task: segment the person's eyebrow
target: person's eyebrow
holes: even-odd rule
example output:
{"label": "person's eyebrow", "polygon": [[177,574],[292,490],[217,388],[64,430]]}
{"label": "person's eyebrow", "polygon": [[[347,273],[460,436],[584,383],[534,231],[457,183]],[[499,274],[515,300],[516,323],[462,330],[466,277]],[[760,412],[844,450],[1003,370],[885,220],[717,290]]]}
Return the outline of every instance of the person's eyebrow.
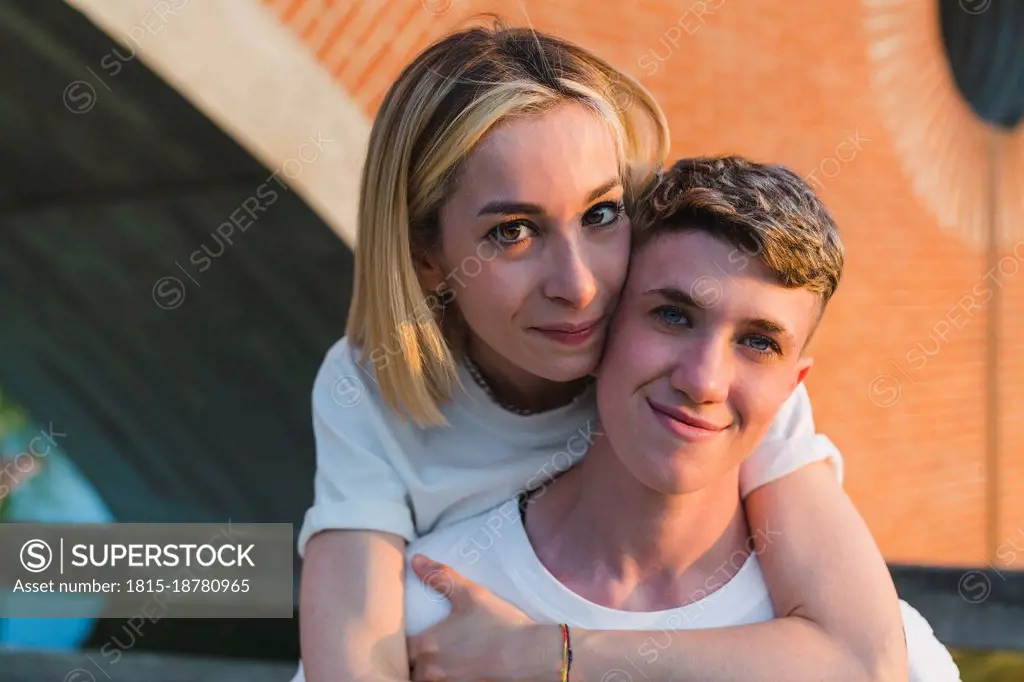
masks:
{"label": "person's eyebrow", "polygon": [[699,304],[689,293],[673,287],[662,287],[649,289],[643,293],[643,296],[659,296],[673,302],[697,308],[705,307]]}
{"label": "person's eyebrow", "polygon": [[[673,302],[692,308],[702,309],[708,307],[701,304],[688,292],[672,287],[651,288],[644,292],[643,296],[659,296]],[[795,337],[782,324],[772,319],[760,317],[742,319],[743,324],[760,330],[766,333],[788,338],[792,341]]]}
{"label": "person's eyebrow", "polygon": [[591,202],[614,189],[621,187],[623,182],[618,178],[613,178],[594,189],[588,196],[586,202],[587,203]]}
{"label": "person's eyebrow", "polygon": [[[537,215],[545,213],[540,205],[525,202],[507,201],[496,200],[488,203],[479,211],[478,216],[498,214],[520,214]],[[586,203],[592,202],[599,197],[622,185],[620,178],[614,178],[599,186],[589,193],[586,199]]]}
{"label": "person's eyebrow", "polygon": [[748,318],[743,321],[745,324],[765,332],[771,334],[792,339],[793,335],[781,324],[773,320],[766,318]]}

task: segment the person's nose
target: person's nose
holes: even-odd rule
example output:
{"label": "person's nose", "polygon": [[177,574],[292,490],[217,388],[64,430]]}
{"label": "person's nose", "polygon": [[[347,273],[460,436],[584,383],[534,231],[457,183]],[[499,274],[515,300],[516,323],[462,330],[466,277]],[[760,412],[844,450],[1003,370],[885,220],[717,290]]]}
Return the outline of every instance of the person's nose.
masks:
{"label": "person's nose", "polygon": [[730,340],[721,336],[711,335],[694,339],[695,343],[689,345],[685,352],[680,353],[678,363],[672,373],[670,381],[673,388],[687,395],[694,404],[705,404],[722,403],[726,401],[733,378],[735,360],[732,352]]}
{"label": "person's nose", "polygon": [[559,241],[552,249],[552,257],[548,259],[549,271],[545,280],[544,295],[548,298],[562,303],[574,308],[583,309],[593,301],[598,292],[598,281],[593,271],[586,246],[577,239],[571,238]]}

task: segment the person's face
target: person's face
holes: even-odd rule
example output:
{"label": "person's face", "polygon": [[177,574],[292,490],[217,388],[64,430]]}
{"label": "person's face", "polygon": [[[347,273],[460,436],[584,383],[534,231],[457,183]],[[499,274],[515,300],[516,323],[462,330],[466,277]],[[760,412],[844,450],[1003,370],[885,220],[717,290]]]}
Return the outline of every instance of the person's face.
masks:
{"label": "person's face", "polygon": [[737,249],[701,231],[662,234],[636,252],[598,373],[597,392],[599,415],[613,451],[623,466],[647,487],[670,495],[698,491],[740,464],[761,440],[782,404],[805,376],[813,361],[801,353],[817,319],[821,297],[805,289],[788,289],[778,284],[768,269],[756,258],[733,258]]}
{"label": "person's face", "polygon": [[599,360],[610,317],[624,282],[629,262],[630,226],[622,208],[623,191],[615,145],[607,125],[579,105],[566,105],[539,116],[515,118],[499,125],[483,140],[465,162],[456,187],[440,211],[442,246],[420,274],[431,290],[443,283],[454,292],[454,302],[466,323],[477,358],[508,364],[535,377],[562,382],[578,379],[593,371]]}

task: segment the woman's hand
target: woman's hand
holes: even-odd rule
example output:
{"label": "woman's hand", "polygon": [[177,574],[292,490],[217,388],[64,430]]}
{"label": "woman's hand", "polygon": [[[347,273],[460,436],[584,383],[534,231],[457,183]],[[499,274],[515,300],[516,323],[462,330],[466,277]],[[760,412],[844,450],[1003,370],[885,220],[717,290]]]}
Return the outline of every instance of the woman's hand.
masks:
{"label": "woman's hand", "polygon": [[447,566],[417,554],[411,563],[417,576],[451,603],[451,614],[419,635],[407,639],[412,682],[558,682],[562,663],[562,644],[560,628],[556,625],[541,625],[535,623],[521,611],[484,588],[468,580]]}

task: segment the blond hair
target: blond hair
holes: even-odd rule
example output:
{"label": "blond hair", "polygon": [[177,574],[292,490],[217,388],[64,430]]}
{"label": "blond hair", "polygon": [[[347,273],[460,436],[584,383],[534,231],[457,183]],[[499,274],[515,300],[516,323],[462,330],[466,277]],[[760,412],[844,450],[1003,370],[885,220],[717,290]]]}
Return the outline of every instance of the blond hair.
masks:
{"label": "blond hair", "polygon": [[452,189],[463,161],[495,125],[514,116],[541,114],[567,102],[581,104],[608,124],[618,149],[627,203],[647,186],[668,154],[669,139],[665,117],[645,87],[583,48],[531,29],[509,28],[498,23],[491,27],[476,27],[454,33],[427,48],[408,65],[388,91],[374,121],[361,183],[353,297],[346,330],[349,340],[373,366],[383,398],[390,408],[423,426],[445,424],[439,405],[449,398],[459,379],[450,325],[442,330],[437,296],[423,292],[415,266],[417,257],[439,244],[438,210]]}

